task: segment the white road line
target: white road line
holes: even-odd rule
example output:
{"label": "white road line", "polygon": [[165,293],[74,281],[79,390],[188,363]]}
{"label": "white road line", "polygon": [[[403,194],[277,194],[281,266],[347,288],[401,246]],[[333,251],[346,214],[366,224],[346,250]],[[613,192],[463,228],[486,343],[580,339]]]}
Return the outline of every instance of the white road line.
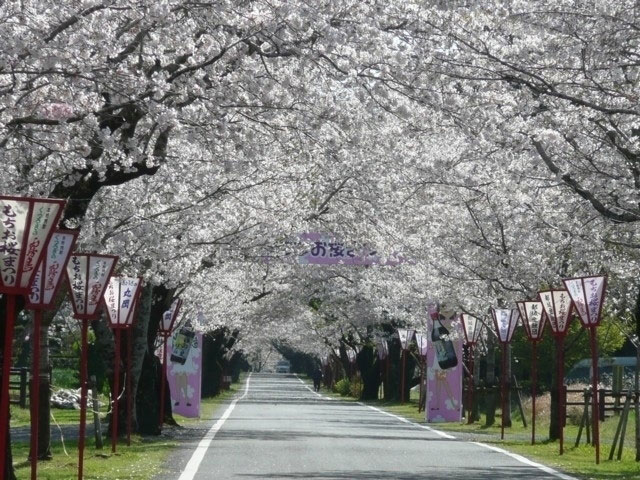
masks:
{"label": "white road line", "polygon": [[455,437],[439,430],[434,429],[431,427],[412,422],[405,418],[385,411],[375,407],[358,402],[359,405],[365,406],[377,412],[394,418],[400,421],[431,432],[443,438],[450,439],[455,439]]}
{"label": "white road line", "polygon": [[299,377],[296,374],[296,377],[305,387],[307,389],[311,392],[315,394],[317,396],[325,400],[334,400],[334,399],[330,397],[324,396],[314,390],[308,385]]}
{"label": "white road line", "polygon": [[479,442],[469,442],[474,444],[506,455],[529,466],[537,468],[543,471],[548,474],[552,475],[558,478],[565,480],[578,480],[577,478],[564,474],[544,465],[534,462],[522,456],[494,446],[489,445]]}
{"label": "white road line", "polygon": [[210,429],[204,436],[199,443],[178,480],[192,480],[196,474],[201,463],[211,443],[215,436],[234,409],[237,402],[243,399],[248,394],[251,375],[250,373],[246,383],[245,390],[242,396],[233,400],[222,416]]}
{"label": "white road line", "polygon": [[[550,475],[552,475],[563,480],[577,480],[577,478],[564,474],[544,465],[532,461],[522,456],[497,447],[478,442],[468,442],[476,445],[504,454],[526,465],[537,468]],[[375,407],[359,402],[356,403],[367,407],[375,411],[394,418],[400,421],[432,432],[444,438],[451,439],[457,438],[446,433],[432,428],[428,426],[419,424],[412,422],[405,418],[385,411]]]}

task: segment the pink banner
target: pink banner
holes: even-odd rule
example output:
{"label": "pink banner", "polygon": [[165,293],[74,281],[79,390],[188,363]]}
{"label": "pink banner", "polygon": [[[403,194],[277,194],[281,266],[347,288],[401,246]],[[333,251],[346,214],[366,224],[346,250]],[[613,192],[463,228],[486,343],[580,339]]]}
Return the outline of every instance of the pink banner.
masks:
{"label": "pink banner", "polygon": [[462,340],[463,336],[458,327],[458,322],[453,322],[455,316],[447,320],[441,315],[437,319],[428,321],[427,375],[426,418],[427,422],[449,422],[460,421],[462,412]]}
{"label": "pink banner", "polygon": [[168,340],[168,353],[169,359],[167,373],[171,396],[172,408],[173,412],[189,418],[196,418],[200,416],[201,385],[202,355],[202,335],[187,327],[183,327],[176,330]]}

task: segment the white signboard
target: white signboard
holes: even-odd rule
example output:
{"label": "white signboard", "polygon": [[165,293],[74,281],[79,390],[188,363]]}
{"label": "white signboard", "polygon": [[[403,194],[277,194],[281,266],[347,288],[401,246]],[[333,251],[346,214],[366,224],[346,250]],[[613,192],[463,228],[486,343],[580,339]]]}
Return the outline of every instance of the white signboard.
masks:
{"label": "white signboard", "polygon": [[423,357],[427,355],[428,342],[427,341],[427,334],[422,332],[415,332],[416,341],[418,346],[419,354]]}
{"label": "white signboard", "polygon": [[468,342],[475,344],[479,339],[482,329],[483,324],[475,317],[469,314],[463,313],[461,316],[463,326]]}
{"label": "white signboard", "polygon": [[499,339],[502,343],[506,343],[510,342],[518,322],[519,316],[517,309],[493,309],[494,318],[495,324]]}
{"label": "white signboard", "polygon": [[[0,197],[0,277],[4,286],[25,289],[29,288],[37,267],[42,257],[46,243],[60,216],[64,204],[63,200],[29,199],[23,199],[11,197]],[[31,218],[28,218],[30,208],[32,208]],[[24,239],[27,231],[29,237]]]}
{"label": "white signboard", "polygon": [[388,345],[386,340],[380,340],[377,347],[378,356],[380,360],[387,358],[388,354]]}
{"label": "white signboard", "polygon": [[551,290],[539,292],[539,297],[553,333],[557,335],[564,334],[567,330],[569,325],[571,308],[571,299],[567,290]]}
{"label": "white signboard", "polygon": [[112,327],[123,327],[131,324],[135,301],[137,297],[141,281],[140,277],[111,277],[106,290],[104,294],[104,298],[110,322]]}
{"label": "white signboard", "polygon": [[36,274],[32,282],[28,302],[28,307],[45,308],[51,306],[67,263],[77,235],[75,232],[59,232],[54,232],[48,244],[47,252],[37,269]]}
{"label": "white signboard", "polygon": [[542,336],[546,320],[543,309],[542,302],[532,301],[527,301],[523,302],[518,302],[518,307],[522,306],[524,311],[524,315],[521,314],[524,326],[530,338],[534,340],[539,340]]}
{"label": "white signboard", "polygon": [[90,318],[96,315],[97,308],[102,300],[109,279],[117,261],[117,257],[91,254],[73,254],[67,265],[67,274],[70,284],[71,298],[75,314],[81,318]]}
{"label": "white signboard", "polygon": [[411,342],[412,338],[413,338],[414,330],[408,329],[398,329],[398,334],[400,341],[402,350],[407,350],[410,342]]}
{"label": "white signboard", "polygon": [[162,326],[161,330],[165,332],[170,333],[171,330],[179,313],[180,308],[182,304],[182,299],[176,298],[172,303],[171,308],[164,313],[162,319]]}
{"label": "white signboard", "polygon": [[566,279],[563,281],[579,315],[580,319],[584,326],[588,327],[598,325],[601,319],[601,310],[604,298],[604,294],[606,279],[604,276],[594,276],[590,277]]}

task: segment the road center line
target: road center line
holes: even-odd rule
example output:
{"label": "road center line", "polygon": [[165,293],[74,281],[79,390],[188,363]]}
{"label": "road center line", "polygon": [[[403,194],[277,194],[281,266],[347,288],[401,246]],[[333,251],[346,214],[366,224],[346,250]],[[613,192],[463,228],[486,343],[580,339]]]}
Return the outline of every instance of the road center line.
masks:
{"label": "road center line", "polygon": [[192,480],[196,474],[201,463],[211,443],[215,436],[234,409],[237,402],[247,396],[249,389],[251,374],[250,374],[246,381],[245,390],[242,396],[233,400],[219,420],[214,424],[204,436],[199,443],[178,480]]}

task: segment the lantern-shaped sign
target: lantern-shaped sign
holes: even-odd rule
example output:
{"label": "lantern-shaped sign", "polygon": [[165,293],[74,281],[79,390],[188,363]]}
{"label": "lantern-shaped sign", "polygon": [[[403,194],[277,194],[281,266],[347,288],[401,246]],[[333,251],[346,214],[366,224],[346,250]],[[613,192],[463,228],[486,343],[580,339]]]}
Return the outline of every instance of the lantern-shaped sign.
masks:
{"label": "lantern-shaped sign", "polygon": [[386,340],[382,339],[378,342],[377,349],[378,358],[381,360],[387,358],[388,354],[388,345]]}
{"label": "lantern-shaped sign", "polygon": [[412,339],[413,338],[414,330],[408,329],[398,329],[398,336],[400,340],[401,347],[402,365],[402,375],[400,387],[401,389],[401,393],[400,397],[402,403],[404,403],[406,394],[405,390],[406,370],[406,358],[407,350]]}
{"label": "lantern-shaped sign", "polygon": [[[52,234],[47,246],[47,250],[43,255],[32,281],[30,292],[26,300],[26,308],[33,310],[32,357],[32,377],[31,394],[34,401],[31,402],[31,427],[30,446],[31,452],[38,452],[39,408],[39,402],[34,399],[39,399],[40,375],[39,371],[40,357],[40,327],[42,323],[43,311],[56,308],[54,300],[59,289],[64,271],[78,234],[77,232],[57,230]],[[31,465],[32,479],[37,478],[37,455],[31,455]]]}
{"label": "lantern-shaped sign", "polygon": [[572,300],[574,307],[584,327],[589,329],[592,359],[593,419],[593,438],[596,451],[596,463],[599,463],[600,444],[599,446],[598,370],[596,328],[601,322],[603,304],[607,281],[607,276],[589,276],[563,279],[564,284]]}
{"label": "lantern-shaped sign", "polygon": [[355,349],[349,348],[345,348],[345,349],[349,362],[352,363],[356,361],[357,353]]}
{"label": "lantern-shaped sign", "polygon": [[584,327],[589,328],[598,326],[601,320],[601,314],[606,286],[607,281],[607,277],[603,276],[593,276],[589,277],[581,277],[577,278],[563,279],[563,282],[570,296],[576,311]]}
{"label": "lantern-shaped sign", "polygon": [[165,311],[162,317],[161,321],[159,325],[159,332],[163,335],[167,336],[171,335],[173,330],[183,302],[182,299],[177,298],[173,301],[171,306],[169,310]]}
{"label": "lantern-shaped sign", "polygon": [[474,383],[473,379],[474,365],[474,347],[479,340],[482,332],[482,329],[484,325],[481,320],[476,317],[466,313],[460,315],[463,328],[465,342],[468,347],[468,367],[469,373],[468,377],[467,398],[468,407],[467,422],[470,425],[473,421],[473,416],[471,412],[473,411]]}
{"label": "lantern-shaped sign", "polygon": [[179,314],[182,303],[182,299],[177,298],[173,302],[170,309],[165,312],[159,324],[159,332],[162,336],[167,337],[172,333],[176,320]]}
{"label": "lantern-shaped sign", "polygon": [[75,317],[81,320],[81,380],[81,395],[79,436],[78,441],[79,460],[78,469],[78,478],[81,479],[83,474],[83,458],[85,438],[86,420],[87,380],[87,363],[88,321],[100,317],[98,308],[103,302],[103,296],[117,261],[118,257],[112,255],[84,254],[73,253],[67,265],[66,270],[67,279],[70,289],[70,295]]}
{"label": "lantern-shaped sign", "polygon": [[75,317],[82,320],[92,320],[99,316],[98,306],[103,302],[103,296],[116,263],[118,257],[111,255],[87,254],[76,254],[72,255],[67,265],[66,273],[71,293],[71,299]]}
{"label": "lantern-shaped sign", "polygon": [[481,320],[467,313],[463,313],[461,316],[462,323],[465,340],[466,345],[475,345],[478,341],[482,332],[482,328],[484,325]]}
{"label": "lantern-shaped sign", "polygon": [[73,231],[68,231],[56,230],[53,234],[48,244],[47,252],[38,266],[32,282],[30,292],[26,303],[27,309],[38,310],[46,310],[56,308],[54,301],[56,295],[61,284],[61,280],[77,237],[78,233]]}
{"label": "lantern-shaped sign", "polygon": [[421,357],[426,357],[427,353],[428,341],[428,337],[426,333],[422,332],[415,332],[416,343],[417,343],[419,353]]}
{"label": "lantern-shaped sign", "polygon": [[39,263],[52,234],[61,216],[65,201],[56,199],[43,199],[0,196],[0,293],[29,295],[32,281]]}
{"label": "lantern-shaped sign", "polygon": [[6,462],[5,455],[9,425],[9,382],[11,363],[11,353],[16,312],[15,295],[28,295],[34,275],[50,238],[60,218],[65,204],[65,200],[0,196],[0,293],[7,295],[5,323],[5,342],[3,351],[2,378],[0,389],[0,472],[5,472]]}
{"label": "lantern-shaped sign", "polygon": [[546,316],[541,302],[535,301],[522,301],[517,303],[518,307],[525,331],[529,339],[532,343],[532,371],[531,375],[532,381],[532,444],[535,444],[536,407],[537,366],[537,342],[541,339],[546,321]]}
{"label": "lantern-shaped sign", "polygon": [[111,328],[114,329],[115,344],[114,367],[114,379],[112,395],[112,407],[113,411],[112,420],[112,452],[116,453],[116,448],[118,432],[118,411],[119,403],[118,399],[120,395],[119,389],[121,330],[131,326],[134,318],[134,306],[140,291],[141,277],[110,277],[107,288],[104,294],[104,300]]}
{"label": "lantern-shaped sign", "polygon": [[409,329],[398,329],[398,335],[401,345],[401,349],[404,351],[408,349],[411,341],[413,339],[414,331],[415,330]]}
{"label": "lantern-shaped sign", "polygon": [[520,314],[525,331],[528,337],[532,341],[539,341],[542,336],[546,322],[546,316],[541,302],[535,301],[522,301],[517,303]]}
{"label": "lantern-shaped sign", "polygon": [[496,331],[498,335],[499,341],[503,344],[509,343],[511,340],[519,319],[518,309],[492,309],[492,314]]}
{"label": "lantern-shaped sign", "polygon": [[[568,291],[563,289],[551,289],[538,292],[538,295],[547,318],[552,332],[556,340],[557,363],[556,386],[558,391],[564,393],[564,339],[568,331],[571,319],[572,303],[571,298]],[[564,410],[564,402],[565,394],[561,393],[559,397],[558,420],[559,430],[559,454],[563,455],[564,436],[563,432],[565,415]]]}
{"label": "lantern-shaped sign", "polygon": [[548,318],[550,327],[554,336],[565,336],[568,330],[571,318],[570,316],[572,304],[571,298],[568,291],[563,289],[552,289],[552,290],[539,291],[538,295],[547,318]]}
{"label": "lantern-shaped sign", "polygon": [[491,309],[495,327],[499,340],[502,345],[501,391],[501,406],[502,410],[501,433],[501,439],[504,439],[504,431],[506,412],[506,403],[505,399],[507,360],[506,349],[508,344],[511,340],[519,319],[518,309],[495,309]]}
{"label": "lantern-shaped sign", "polygon": [[134,316],[134,306],[140,292],[141,281],[141,277],[111,277],[108,283],[107,288],[104,294],[104,300],[111,328],[115,329],[122,328],[126,328],[132,325]]}

